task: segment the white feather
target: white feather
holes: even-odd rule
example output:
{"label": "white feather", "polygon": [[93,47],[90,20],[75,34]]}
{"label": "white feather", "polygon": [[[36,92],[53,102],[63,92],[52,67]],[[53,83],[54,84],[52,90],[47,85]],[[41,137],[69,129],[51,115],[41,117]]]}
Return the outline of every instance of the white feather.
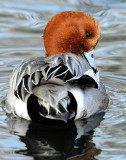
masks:
{"label": "white feather", "polygon": [[16,99],[14,107],[15,105],[15,111],[14,111],[18,116],[28,120],[31,120],[30,116],[29,118],[27,107],[27,103],[22,101],[23,100],[21,100],[17,98]]}
{"label": "white feather", "polygon": [[76,100],[77,104],[77,111],[76,118],[74,119],[78,119],[83,116],[84,113],[83,113],[85,109],[84,102],[84,91],[81,89],[77,87],[73,88],[71,88],[70,91],[73,95]]}

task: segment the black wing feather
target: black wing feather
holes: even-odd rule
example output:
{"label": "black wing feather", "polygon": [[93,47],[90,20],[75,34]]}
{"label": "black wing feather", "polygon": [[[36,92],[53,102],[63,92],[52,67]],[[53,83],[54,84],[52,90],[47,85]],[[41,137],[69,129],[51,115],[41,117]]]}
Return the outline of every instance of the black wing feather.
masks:
{"label": "black wing feather", "polygon": [[25,60],[21,65],[16,68],[12,75],[11,82],[11,86],[13,90],[16,97],[21,99],[23,100],[24,99],[26,94],[32,94],[33,88],[38,85],[39,85],[42,78],[48,81],[50,79],[54,78],[58,78],[64,81],[65,82],[73,80],[80,78],[83,74],[83,72],[88,66],[82,65],[85,64],[83,60],[79,57],[75,55],[71,54],[67,55],[68,54],[61,54],[61,55],[50,57],[52,58],[41,58],[43,57],[32,58]]}
{"label": "black wing feather", "polygon": [[47,69],[49,70],[46,70],[48,74],[47,75],[47,80],[53,78],[58,78],[64,81],[65,82],[69,80],[75,76],[69,71],[67,66],[62,64],[59,64],[58,66],[50,68]]}

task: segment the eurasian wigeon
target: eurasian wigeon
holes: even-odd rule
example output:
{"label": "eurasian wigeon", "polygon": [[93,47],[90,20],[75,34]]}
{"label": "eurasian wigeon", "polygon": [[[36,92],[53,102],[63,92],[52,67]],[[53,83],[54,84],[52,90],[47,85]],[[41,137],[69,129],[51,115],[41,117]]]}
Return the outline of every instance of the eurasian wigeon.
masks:
{"label": "eurasian wigeon", "polygon": [[97,21],[91,16],[86,13],[77,11],[66,11],[58,14],[53,17],[49,22],[46,27],[44,31],[44,41],[45,51],[46,57],[33,57],[29,59],[24,60],[13,72],[10,81],[10,88],[7,94],[6,101],[6,105],[8,110],[18,116],[26,119],[49,124],[53,123],[67,122],[78,119],[82,118],[86,118],[104,109],[106,97],[106,92],[104,86],[99,78],[99,73],[94,61],[94,55],[92,50],[95,48],[100,38],[100,29]]}

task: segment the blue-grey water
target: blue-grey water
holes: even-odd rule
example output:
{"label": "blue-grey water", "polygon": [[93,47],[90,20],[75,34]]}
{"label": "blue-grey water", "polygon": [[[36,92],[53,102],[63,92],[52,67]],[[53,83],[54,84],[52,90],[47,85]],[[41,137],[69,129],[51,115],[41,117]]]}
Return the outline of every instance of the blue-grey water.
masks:
{"label": "blue-grey water", "polygon": [[92,117],[86,121],[77,121],[67,126],[58,128],[56,127],[48,127],[21,119],[16,119],[5,114],[2,108],[2,103],[0,103],[0,160],[46,160],[44,159],[53,160],[65,160],[63,159],[73,160],[126,160],[126,0],[61,0],[63,1],[55,0],[0,0],[0,102],[6,94],[9,87],[9,79],[12,71],[21,61],[27,57],[44,55],[44,50],[42,40],[43,31],[50,18],[54,15],[62,11],[71,10],[80,11],[84,11],[90,14],[98,20],[101,30],[101,39],[95,50],[95,55],[96,63],[100,71],[101,77],[105,85],[110,99],[108,108],[103,119],[103,113],[100,113]]}

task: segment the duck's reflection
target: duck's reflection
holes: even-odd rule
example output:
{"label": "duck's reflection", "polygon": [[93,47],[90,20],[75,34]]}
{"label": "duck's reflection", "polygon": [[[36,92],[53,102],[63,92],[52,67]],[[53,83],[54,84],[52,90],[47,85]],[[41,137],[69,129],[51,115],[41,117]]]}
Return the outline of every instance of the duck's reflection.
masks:
{"label": "duck's reflection", "polygon": [[50,159],[60,160],[64,159],[75,160],[87,160],[87,159],[91,160],[95,160],[94,156],[100,153],[100,150],[95,148],[95,144],[91,142],[92,137],[93,133],[93,129],[97,127],[99,125],[103,118],[104,114],[102,111],[101,113],[93,115],[93,116],[87,119],[75,121],[64,126],[57,127],[47,126],[22,119],[17,119],[15,120],[10,117],[8,121],[10,132],[19,136],[21,141],[26,144],[27,150],[22,150],[16,151],[17,153],[32,156],[37,160],[42,159],[47,159],[52,160]]}

